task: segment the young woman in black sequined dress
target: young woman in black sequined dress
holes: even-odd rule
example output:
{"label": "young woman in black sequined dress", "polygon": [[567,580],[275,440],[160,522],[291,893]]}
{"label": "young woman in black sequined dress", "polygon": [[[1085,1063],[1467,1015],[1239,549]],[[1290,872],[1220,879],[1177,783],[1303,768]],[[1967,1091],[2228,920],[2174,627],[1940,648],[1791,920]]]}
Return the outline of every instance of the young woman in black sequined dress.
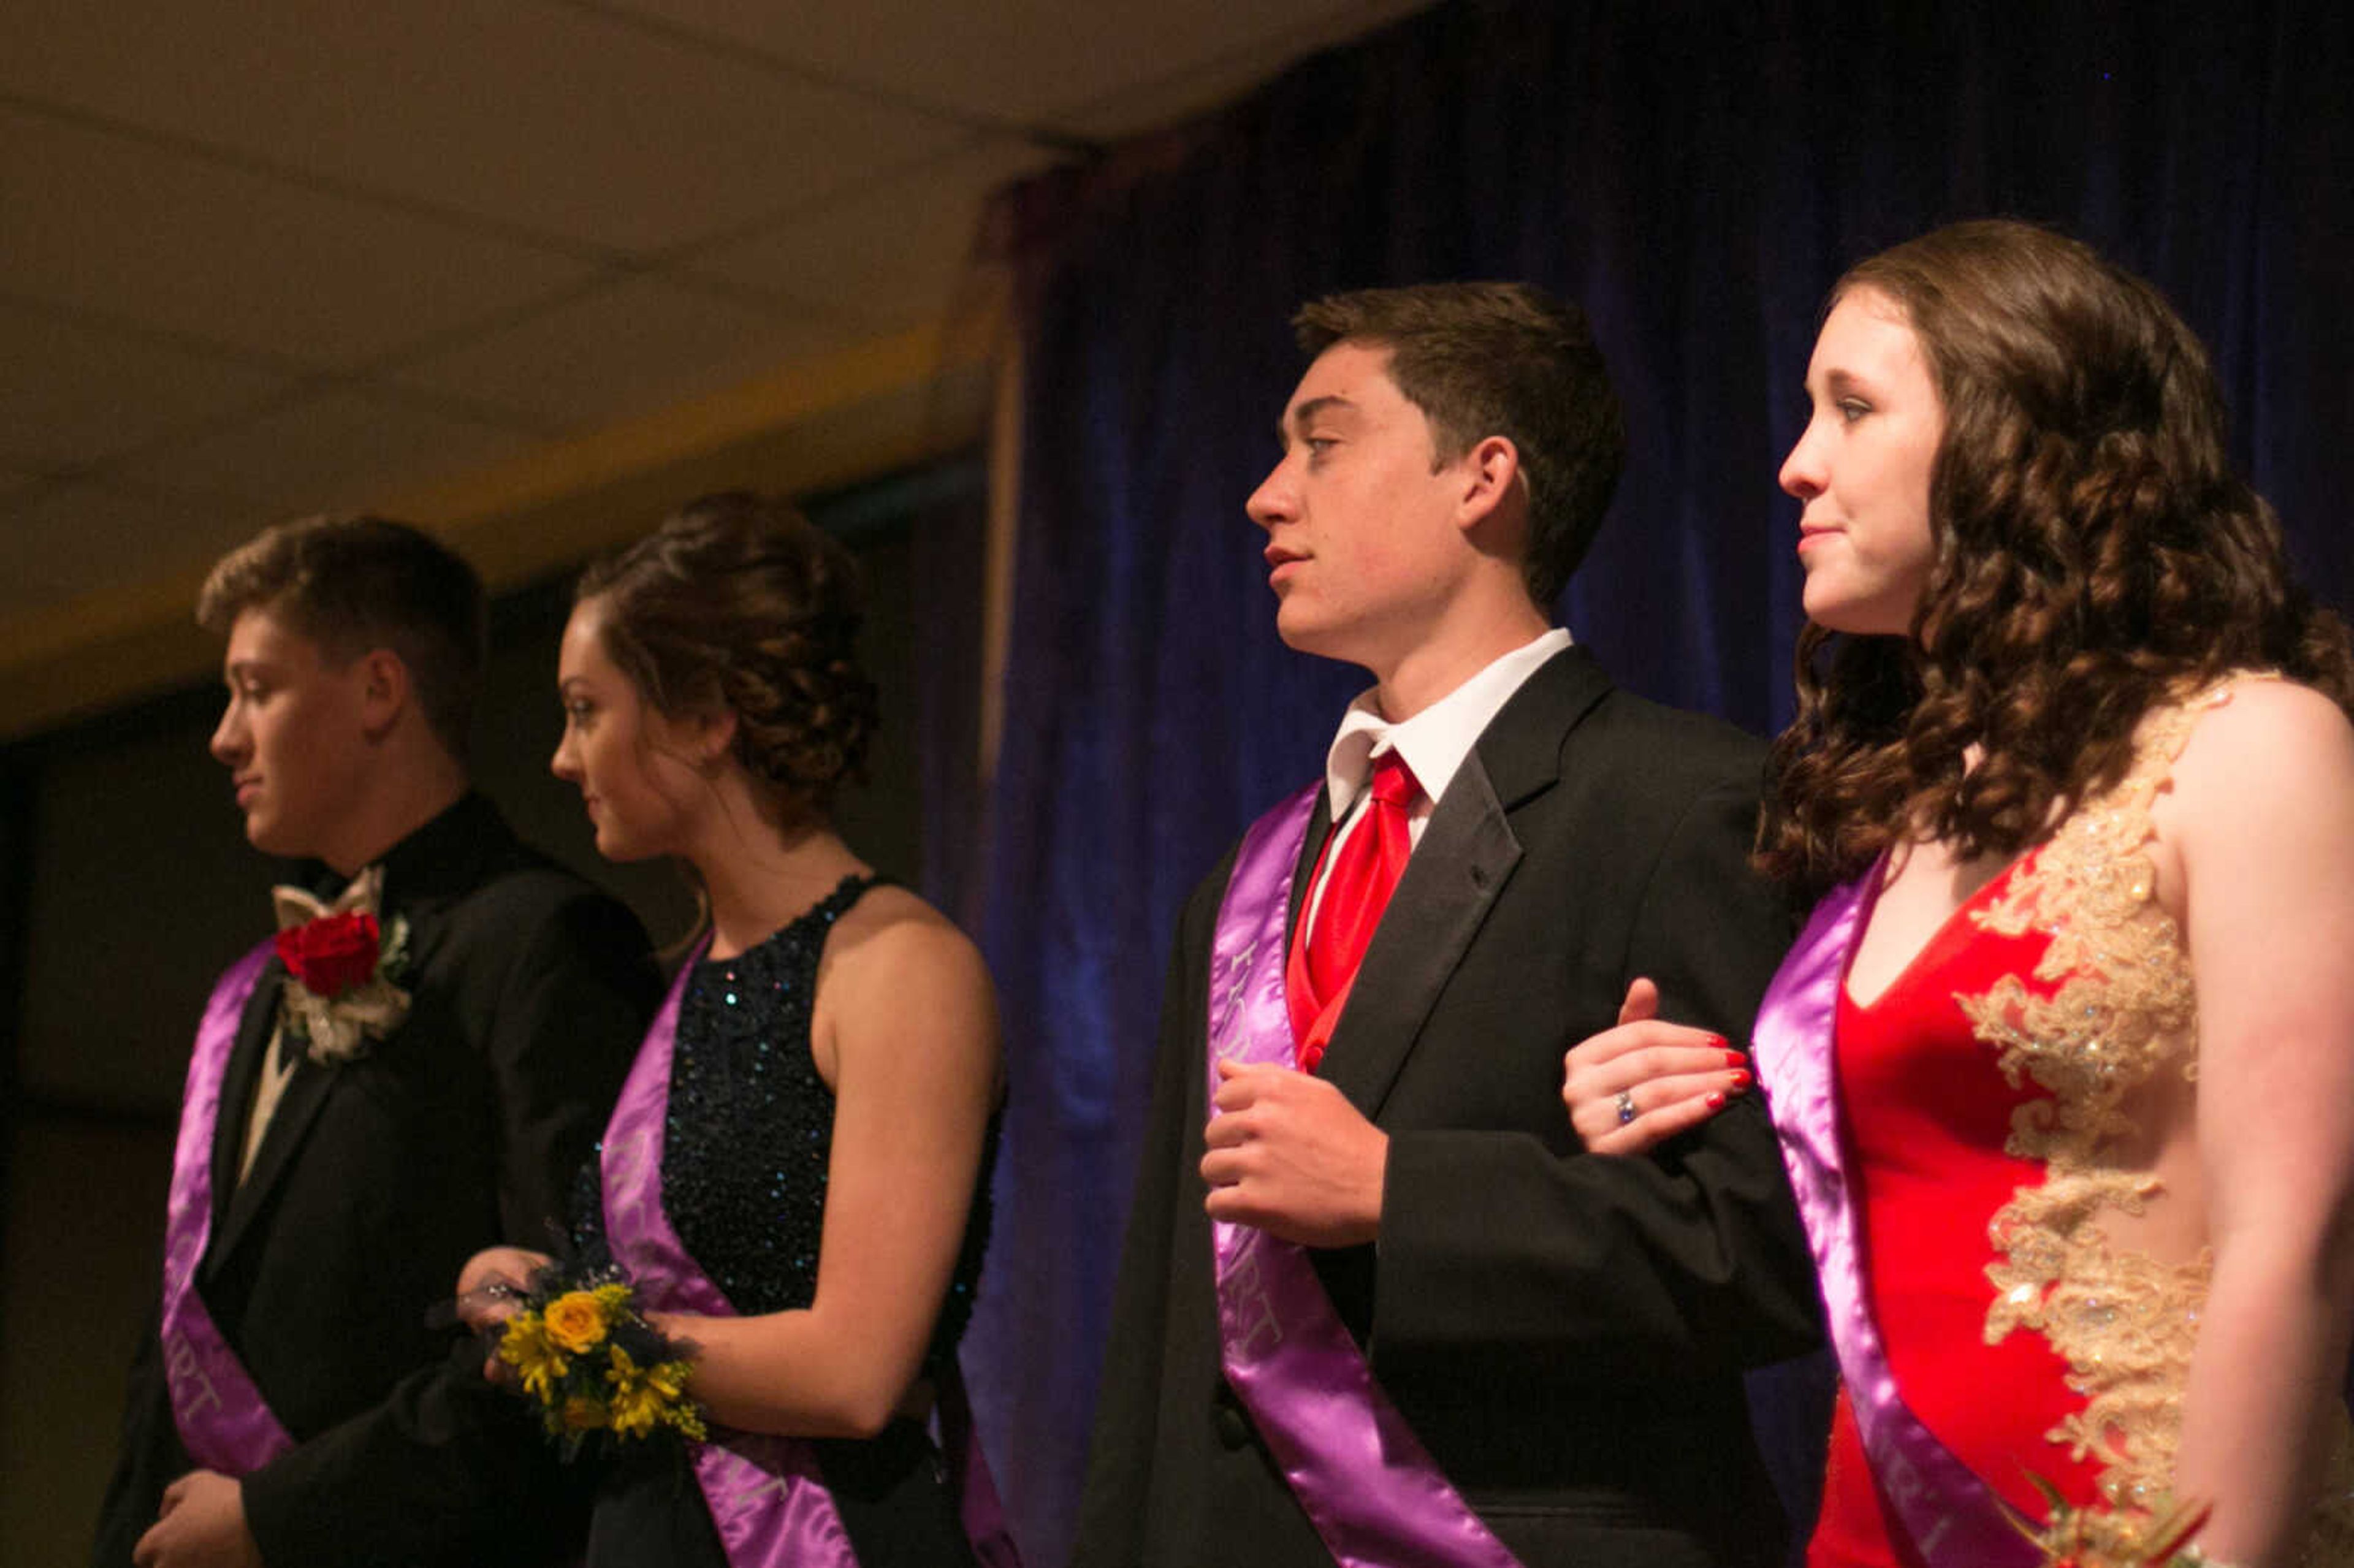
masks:
{"label": "young woman in black sequined dress", "polygon": [[[657,1316],[662,1327],[697,1348],[690,1391],[722,1426],[810,1439],[861,1565],[970,1562],[953,1485],[924,1425],[969,1315],[987,1225],[986,1174],[1002,1087],[992,988],[973,944],[910,892],[880,880],[831,828],[826,811],[838,781],[856,771],[875,717],[874,691],[853,654],[860,616],[852,559],[842,546],[781,504],[740,493],[702,499],[583,578],[562,646],[558,685],[567,721],[553,769],[580,788],[603,855],[620,861],[673,854],[692,867],[705,900],[710,938],[682,991],[665,1126],[661,1204],[685,1249],[737,1309],[737,1317]],[[601,1484],[588,1549],[590,1564],[723,1563],[728,1560],[684,1455],[675,1445],[644,1443],[613,1460]],[[507,1248],[477,1256],[459,1286],[472,1319],[493,1321],[501,1306],[483,1285],[523,1279],[540,1259]],[[575,1214],[578,1241],[592,1253],[604,1240],[593,1171]]]}

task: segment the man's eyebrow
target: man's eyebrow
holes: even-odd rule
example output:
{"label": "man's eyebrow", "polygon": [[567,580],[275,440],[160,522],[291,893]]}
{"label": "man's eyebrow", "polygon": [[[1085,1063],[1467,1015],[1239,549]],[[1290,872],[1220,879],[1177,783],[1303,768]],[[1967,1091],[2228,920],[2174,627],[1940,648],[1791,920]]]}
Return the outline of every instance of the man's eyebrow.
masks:
{"label": "man's eyebrow", "polygon": [[1341,410],[1352,410],[1356,406],[1344,397],[1337,395],[1327,395],[1307,400],[1290,410],[1288,418],[1279,418],[1278,427],[1278,440],[1288,443],[1294,430],[1303,429],[1320,415]]}

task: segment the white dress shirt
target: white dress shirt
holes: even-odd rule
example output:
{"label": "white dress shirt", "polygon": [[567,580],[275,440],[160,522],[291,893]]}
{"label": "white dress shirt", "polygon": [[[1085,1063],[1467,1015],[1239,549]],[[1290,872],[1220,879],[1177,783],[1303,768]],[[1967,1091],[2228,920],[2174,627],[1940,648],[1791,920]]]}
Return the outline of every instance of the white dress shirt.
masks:
{"label": "white dress shirt", "polygon": [[1343,842],[1358,826],[1375,757],[1394,748],[1421,789],[1408,819],[1410,844],[1417,845],[1437,800],[1442,797],[1481,734],[1519,688],[1539,667],[1572,643],[1569,631],[1556,627],[1491,662],[1441,699],[1405,720],[1394,723],[1381,716],[1377,704],[1378,687],[1360,694],[1346,710],[1327,756],[1327,789],[1339,827],[1326,849],[1309,894],[1304,919],[1312,922],[1320,907],[1325,880]]}

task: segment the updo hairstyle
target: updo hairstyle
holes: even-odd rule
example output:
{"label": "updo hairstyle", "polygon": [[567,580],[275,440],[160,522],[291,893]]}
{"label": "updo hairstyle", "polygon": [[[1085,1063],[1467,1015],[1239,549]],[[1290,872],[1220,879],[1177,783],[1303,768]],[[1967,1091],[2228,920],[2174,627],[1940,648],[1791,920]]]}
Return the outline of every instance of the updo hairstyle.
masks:
{"label": "updo hairstyle", "polygon": [[690,501],[645,539],[588,567],[577,585],[575,603],[599,599],[604,652],[653,708],[673,719],[727,708],[738,720],[731,752],[784,815],[803,809],[826,810],[844,778],[863,779],[865,753],[878,717],[875,688],[856,660],[855,644],[864,613],[856,564],[848,549],[783,501],[747,492],[725,492]]}

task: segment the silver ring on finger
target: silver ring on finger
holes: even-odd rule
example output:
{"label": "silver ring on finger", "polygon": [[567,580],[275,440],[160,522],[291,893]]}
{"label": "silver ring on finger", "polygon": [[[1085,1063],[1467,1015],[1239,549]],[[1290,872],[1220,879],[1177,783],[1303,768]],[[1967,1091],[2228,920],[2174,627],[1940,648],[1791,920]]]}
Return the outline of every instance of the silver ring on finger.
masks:
{"label": "silver ring on finger", "polygon": [[1622,1089],[1616,1097],[1614,1104],[1617,1122],[1622,1127],[1632,1123],[1639,1114],[1630,1089]]}

